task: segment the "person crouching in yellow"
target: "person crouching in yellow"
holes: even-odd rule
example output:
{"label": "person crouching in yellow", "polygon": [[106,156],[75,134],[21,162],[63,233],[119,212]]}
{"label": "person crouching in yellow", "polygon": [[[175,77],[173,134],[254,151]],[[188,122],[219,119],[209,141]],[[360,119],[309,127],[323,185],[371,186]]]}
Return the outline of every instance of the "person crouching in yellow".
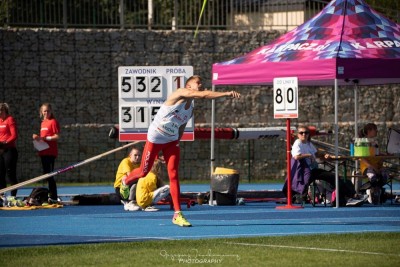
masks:
{"label": "person crouching in yellow", "polygon": [[168,196],[170,192],[169,185],[164,185],[161,179],[161,160],[156,160],[153,165],[151,170],[144,178],[140,178],[137,184],[136,191],[136,201],[139,206],[145,211],[157,211],[158,209],[152,206],[162,199]]}
{"label": "person crouching in yellow", "polygon": [[136,183],[131,185],[130,190],[129,197],[126,199],[122,199],[119,193],[122,179],[126,176],[132,171],[140,166],[141,157],[142,155],[141,151],[137,147],[133,147],[130,151],[128,156],[123,159],[120,163],[117,170],[114,185],[115,192],[121,202],[124,206],[124,210],[129,211],[136,211],[140,209],[140,207],[136,205],[135,197],[136,195]]}

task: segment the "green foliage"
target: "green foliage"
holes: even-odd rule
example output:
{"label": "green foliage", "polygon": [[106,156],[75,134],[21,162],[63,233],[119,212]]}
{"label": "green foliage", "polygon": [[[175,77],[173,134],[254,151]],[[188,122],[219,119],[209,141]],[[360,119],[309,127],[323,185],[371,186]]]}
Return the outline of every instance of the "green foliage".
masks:
{"label": "green foliage", "polygon": [[383,7],[382,8],[394,9],[398,8],[399,4],[399,1],[397,0],[365,0],[365,2],[371,5]]}
{"label": "green foliage", "polygon": [[7,18],[8,2],[9,1],[0,1],[0,27],[4,27],[6,24]]}
{"label": "green foliage", "polygon": [[[32,0],[27,1],[23,0],[2,0],[0,3],[0,26],[3,27],[10,23],[33,25],[45,25],[49,26],[54,25],[58,26],[62,25],[64,21],[63,12],[64,3],[66,3],[67,13],[67,20],[70,26],[77,25],[82,26],[95,25],[114,26],[119,25],[120,16],[119,11],[119,1],[115,0],[81,0],[75,1],[69,0],[65,2],[62,0],[40,0],[36,1]],[[169,28],[172,24],[172,19],[175,18],[177,25],[182,25],[182,27],[194,27],[197,23],[203,2],[198,0],[153,0],[153,6],[154,10],[153,19],[153,25],[157,28]],[[230,1],[208,1],[200,25],[204,28],[212,27],[223,29],[227,23],[227,13],[230,8]],[[147,25],[148,21],[148,0],[142,0],[129,1],[125,0],[125,7],[124,17],[126,25],[141,26]],[[376,10],[394,21],[400,21],[400,1],[396,0],[364,0]]]}
{"label": "green foliage", "polygon": [[388,18],[393,20],[397,22],[398,24],[400,21],[400,1],[398,0],[365,0],[366,3],[370,5],[373,9],[379,12]]}

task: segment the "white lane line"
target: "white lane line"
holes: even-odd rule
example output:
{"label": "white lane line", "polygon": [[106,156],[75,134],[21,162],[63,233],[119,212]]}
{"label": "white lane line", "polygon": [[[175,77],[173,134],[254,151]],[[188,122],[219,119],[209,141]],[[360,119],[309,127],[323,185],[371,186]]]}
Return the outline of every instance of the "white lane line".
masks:
{"label": "white lane line", "polygon": [[275,248],[287,248],[291,249],[308,250],[324,251],[333,252],[337,252],[354,253],[359,254],[378,255],[393,256],[400,257],[400,254],[381,253],[377,252],[359,251],[350,250],[332,249],[319,248],[309,247],[292,246],[278,245],[257,244],[248,243],[232,242],[224,242],[227,244],[239,245],[246,246],[270,247]]}

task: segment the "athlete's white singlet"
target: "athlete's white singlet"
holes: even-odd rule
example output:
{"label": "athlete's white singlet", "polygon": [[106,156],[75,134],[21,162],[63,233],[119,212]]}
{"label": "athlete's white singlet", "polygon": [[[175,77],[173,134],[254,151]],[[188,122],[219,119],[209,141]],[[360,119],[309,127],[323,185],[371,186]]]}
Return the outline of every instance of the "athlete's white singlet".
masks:
{"label": "athlete's white singlet", "polygon": [[192,116],[193,112],[193,100],[190,106],[187,110],[185,109],[186,101],[182,103],[171,106],[162,105],[149,127],[147,137],[150,142],[158,144],[162,144],[178,140],[179,136],[179,130],[180,126],[188,122]]}

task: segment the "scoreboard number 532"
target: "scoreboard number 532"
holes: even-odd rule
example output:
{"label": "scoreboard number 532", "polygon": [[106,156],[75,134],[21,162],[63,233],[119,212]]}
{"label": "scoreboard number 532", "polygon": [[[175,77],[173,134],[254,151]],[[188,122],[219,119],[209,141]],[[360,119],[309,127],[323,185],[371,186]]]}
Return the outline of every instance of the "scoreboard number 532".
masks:
{"label": "scoreboard number 532", "polygon": [[158,76],[121,76],[121,82],[120,86],[121,90],[120,94],[122,98],[131,98],[140,99],[151,98],[155,99],[159,98],[159,99],[163,98],[163,81],[162,77]]}

